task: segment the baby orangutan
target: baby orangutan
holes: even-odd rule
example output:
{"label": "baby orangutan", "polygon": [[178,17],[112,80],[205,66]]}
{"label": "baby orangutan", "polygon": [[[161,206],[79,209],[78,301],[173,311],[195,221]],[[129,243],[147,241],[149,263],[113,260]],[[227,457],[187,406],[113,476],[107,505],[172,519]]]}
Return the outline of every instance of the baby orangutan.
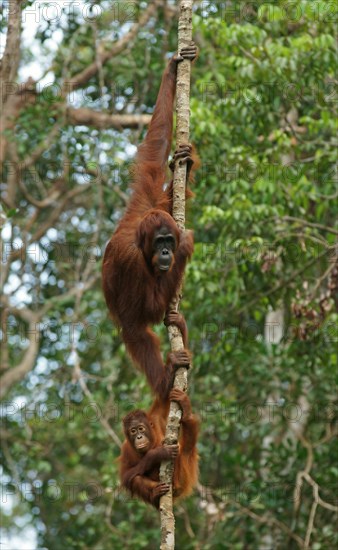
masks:
{"label": "baby orangutan", "polygon": [[[158,509],[160,499],[169,489],[169,485],[159,482],[159,471],[161,462],[167,460],[174,460],[173,493],[175,499],[188,496],[197,482],[198,474],[198,456],[196,447],[199,424],[198,420],[192,413],[189,397],[180,389],[175,388],[170,391],[169,399],[163,402],[157,398],[148,412],[137,410],[130,413],[123,419],[124,430],[126,439],[123,444],[120,459],[120,476],[122,485],[133,495],[137,496]],[[182,410],[182,418],[179,441],[179,445],[162,445],[165,432],[165,426],[170,404],[170,400],[178,402]]]}

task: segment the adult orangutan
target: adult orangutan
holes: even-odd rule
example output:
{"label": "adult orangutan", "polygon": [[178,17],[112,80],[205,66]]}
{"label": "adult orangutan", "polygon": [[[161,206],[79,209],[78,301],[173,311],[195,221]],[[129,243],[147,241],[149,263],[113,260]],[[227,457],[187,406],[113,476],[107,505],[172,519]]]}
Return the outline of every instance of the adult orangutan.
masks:
{"label": "adult orangutan", "polygon": [[[165,315],[165,324],[176,324],[183,332],[184,345],[187,346],[187,333],[184,318],[176,312],[168,311],[169,305],[181,282],[186,264],[193,251],[193,235],[191,231],[180,231],[172,216],[172,183],[164,190],[166,167],[172,139],[173,111],[176,83],[177,64],[184,59],[193,60],[196,56],[197,48],[193,43],[171,59],[163,75],[154,113],[145,139],[139,147],[133,171],[133,193],[126,211],[106,249],[103,262],[103,288],[106,301],[112,317],[122,330],[122,337],[132,358],[145,373],[149,383],[154,392],[163,399],[167,398],[171,387],[175,368],[182,366],[189,367],[189,354],[187,349],[169,354],[165,365],[161,356],[159,339],[148,326],[162,321]],[[174,160],[187,164],[188,175],[193,162],[191,145],[181,145],[174,155]],[[187,187],[186,196],[192,196],[190,191]]]}
{"label": "adult orangutan", "polygon": [[120,473],[121,483],[131,494],[136,496],[158,508],[160,497],[169,490],[169,485],[159,482],[159,471],[161,460],[174,460],[173,494],[175,500],[189,495],[197,482],[198,474],[198,456],[196,447],[199,423],[196,417],[192,414],[190,401],[187,395],[180,389],[175,388],[170,391],[170,399],[179,403],[182,409],[182,418],[179,445],[161,445],[165,432],[165,424],[169,409],[170,401],[157,398],[149,412],[138,410],[129,413],[123,420],[124,430],[126,439],[122,447],[120,459]]}

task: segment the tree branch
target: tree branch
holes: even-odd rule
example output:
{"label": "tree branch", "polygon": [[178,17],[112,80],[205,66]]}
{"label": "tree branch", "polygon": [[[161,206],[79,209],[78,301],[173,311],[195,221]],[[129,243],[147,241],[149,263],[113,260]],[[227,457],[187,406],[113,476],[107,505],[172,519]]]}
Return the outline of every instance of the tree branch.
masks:
{"label": "tree branch", "polygon": [[[40,224],[37,230],[30,237],[25,240],[19,248],[12,248],[4,254],[5,261],[0,262],[0,275],[1,287],[4,285],[9,273],[11,263],[19,258],[23,261],[26,253],[27,247],[34,242],[38,241],[47,231],[52,225],[58,221],[60,215],[64,210],[68,201],[80,194],[91,188],[92,184],[87,184],[85,185],[80,185],[69,191],[61,202],[55,205],[54,209],[46,219],[44,223]],[[29,229],[37,221],[38,217],[37,212],[41,212],[38,209],[33,215],[31,220],[29,222]],[[64,295],[60,295],[59,298],[65,297]],[[0,243],[1,241],[1,235],[0,237]]]}
{"label": "tree branch", "polygon": [[154,0],[147,8],[140,17],[140,18],[124,36],[113,45],[107,41],[101,44],[101,48],[102,53],[98,54],[96,62],[95,61],[85,69],[71,78],[70,82],[65,82],[64,87],[67,93],[82,87],[98,72],[99,68],[110,59],[118,54],[125,49],[136,36],[140,28],[144,26],[156,12],[159,6],[164,4],[164,0]]}
{"label": "tree branch", "polygon": [[7,90],[7,84],[13,84],[16,79],[20,58],[21,19],[21,6],[22,0],[10,0],[8,3],[9,11],[9,15],[7,33],[5,49],[2,60],[0,62],[0,73],[2,82],[3,92],[1,95],[2,103],[3,105],[6,101],[10,88],[9,86]]}
{"label": "tree branch", "polygon": [[[40,332],[39,322],[43,316],[56,304],[60,304],[64,301],[72,297],[79,301],[84,292],[91,287],[97,280],[100,275],[96,274],[87,279],[85,282],[79,282],[72,287],[67,293],[56,296],[50,299],[38,312],[34,313],[27,309],[9,308],[11,313],[19,315],[23,319],[29,319],[29,345],[23,359],[20,364],[8,370],[0,379],[0,399],[3,398],[14,384],[22,380],[34,367],[35,362],[39,349]],[[109,423],[103,418],[102,425],[105,425],[105,429],[108,430]]]}
{"label": "tree branch", "polygon": [[0,132],[1,136],[0,143],[0,170],[2,170],[2,166],[4,162],[8,145],[8,140],[3,132],[13,129],[16,123],[17,118],[22,108],[27,105],[34,103],[36,98],[35,82],[29,78],[26,83],[22,84],[18,87],[13,83],[10,84],[7,91],[7,98],[3,105],[2,112],[0,118]]}
{"label": "tree branch", "polygon": [[338,235],[338,231],[336,230],[332,227],[325,226],[321,224],[309,222],[306,220],[300,218],[289,216],[284,216],[281,218],[277,218],[276,222],[281,221],[283,221],[292,222],[309,227],[317,228],[317,229],[334,234],[334,235]]}
{"label": "tree branch", "polygon": [[40,332],[36,321],[29,323],[29,346],[20,364],[12,368],[2,375],[0,382],[0,400],[4,397],[13,385],[21,380],[33,369],[39,348],[39,342]]}
{"label": "tree branch", "polygon": [[111,114],[97,111],[87,108],[79,108],[77,109],[68,107],[67,110],[67,120],[69,124],[76,125],[81,125],[92,126],[99,129],[114,128],[119,130],[126,128],[137,128],[149,124],[152,115],[142,114],[131,115],[125,114]]}
{"label": "tree branch", "polygon": [[[310,267],[322,258],[328,254],[329,250],[325,249],[324,252],[320,253],[317,257],[312,258],[304,265],[299,269],[294,271],[290,276],[265,292],[263,295],[264,298],[271,295],[292,283],[295,279],[301,275]],[[236,314],[239,315],[245,311],[246,311],[257,302],[262,299],[262,295],[256,292],[257,296],[240,308],[238,309],[234,307],[229,308],[228,313],[230,313],[236,310]]]}

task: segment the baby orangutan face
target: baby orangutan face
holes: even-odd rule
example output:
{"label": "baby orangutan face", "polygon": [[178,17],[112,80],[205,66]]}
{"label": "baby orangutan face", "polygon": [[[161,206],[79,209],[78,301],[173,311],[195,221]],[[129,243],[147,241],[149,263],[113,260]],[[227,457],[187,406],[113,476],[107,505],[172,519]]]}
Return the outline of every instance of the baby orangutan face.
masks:
{"label": "baby orangutan face", "polygon": [[153,446],[154,439],[151,427],[145,415],[142,417],[134,417],[128,424],[125,428],[127,437],[132,447],[140,454],[146,454]]}

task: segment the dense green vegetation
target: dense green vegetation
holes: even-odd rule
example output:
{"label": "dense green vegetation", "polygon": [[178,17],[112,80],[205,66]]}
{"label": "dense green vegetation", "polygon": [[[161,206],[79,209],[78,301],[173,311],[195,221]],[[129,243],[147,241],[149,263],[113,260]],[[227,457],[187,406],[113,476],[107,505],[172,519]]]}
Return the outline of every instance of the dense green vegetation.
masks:
{"label": "dense green vegetation", "polygon": [[[191,136],[203,161],[194,183],[195,198],[189,207],[188,226],[195,230],[195,253],[187,271],[182,308],[187,319],[194,361],[189,390],[194,409],[201,416],[200,453],[200,485],[192,497],[176,507],[177,549],[264,549],[307,548],[323,550],[337,547],[337,451],[336,432],[337,320],[337,265],[335,260],[337,183],[337,74],[335,40],[337,16],[333,2],[296,0],[292,2],[197,2],[193,24],[200,55],[194,66],[191,96]],[[148,407],[152,399],[143,375],[136,373],[107,314],[99,280],[103,249],[123,211],[128,193],[128,168],[145,130],[141,116],[152,112],[167,54],[175,52],[176,34],[175,2],[161,3],[140,26],[138,22],[152,3],[98,1],[52,12],[35,2],[24,3],[19,69],[11,74],[3,106],[7,115],[3,142],[5,146],[2,170],[3,276],[6,294],[2,311],[3,426],[1,431],[4,496],[3,526],[11,535],[29,524],[36,530],[38,549],[157,549],[160,536],[158,513],[118,491],[118,439],[122,439],[121,418],[134,407]],[[20,87],[39,69],[41,77],[33,90]],[[165,327],[158,327],[164,351],[168,349]],[[94,70],[80,81],[79,75],[94,63]],[[127,32],[134,33],[128,45],[120,42]],[[33,48],[26,29],[36,33]],[[102,51],[115,53],[100,62]]]}

